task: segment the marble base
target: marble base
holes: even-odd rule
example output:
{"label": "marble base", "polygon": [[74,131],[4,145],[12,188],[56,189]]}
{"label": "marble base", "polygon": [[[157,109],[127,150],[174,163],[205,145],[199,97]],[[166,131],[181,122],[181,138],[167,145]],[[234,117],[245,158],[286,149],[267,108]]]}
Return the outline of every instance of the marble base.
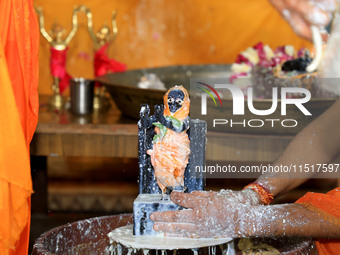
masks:
{"label": "marble base", "polygon": [[160,234],[153,229],[153,221],[150,220],[150,214],[157,211],[164,211],[179,210],[181,207],[175,204],[170,200],[162,200],[162,194],[140,194],[135,200],[133,204],[133,218],[134,222],[133,229],[133,234],[137,236],[142,235],[150,235],[155,236]]}

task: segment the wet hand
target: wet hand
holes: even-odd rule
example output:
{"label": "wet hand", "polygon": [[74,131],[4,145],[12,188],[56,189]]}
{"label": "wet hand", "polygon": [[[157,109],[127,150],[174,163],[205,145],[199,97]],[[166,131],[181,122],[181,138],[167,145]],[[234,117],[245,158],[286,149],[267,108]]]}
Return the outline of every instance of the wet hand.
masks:
{"label": "wet hand", "polygon": [[313,25],[322,28],[326,27],[332,19],[333,12],[336,11],[336,0],[269,0],[272,4],[281,14],[287,21],[296,33],[301,36],[309,40],[312,40],[312,35],[310,27]]}
{"label": "wet hand", "polygon": [[150,219],[154,221],[154,229],[163,232],[168,236],[202,237],[208,237],[212,238],[217,237],[239,237],[239,215],[245,212],[250,205],[243,204],[231,197],[222,193],[210,192],[194,192],[189,194],[178,192],[172,192],[170,199],[177,204],[188,209],[178,211],[156,212],[150,215]]}

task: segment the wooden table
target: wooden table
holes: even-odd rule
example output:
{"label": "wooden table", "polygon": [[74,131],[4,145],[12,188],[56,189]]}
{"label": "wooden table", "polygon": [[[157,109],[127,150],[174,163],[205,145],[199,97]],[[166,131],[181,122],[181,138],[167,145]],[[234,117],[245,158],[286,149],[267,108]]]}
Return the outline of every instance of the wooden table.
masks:
{"label": "wooden table", "polygon": [[[47,104],[48,96],[40,96],[40,104],[39,121],[31,145],[32,174],[34,181],[35,197],[41,197],[41,200],[46,201],[47,196],[46,171],[46,157],[54,156],[115,157],[136,158],[138,155],[137,145],[138,141],[137,132],[137,121],[123,117],[114,105],[107,113],[93,113],[91,116],[83,117],[72,115],[69,111],[59,112],[49,110]],[[277,158],[287,145],[293,136],[256,135],[208,132],[207,137],[206,159],[215,161],[271,162]],[[42,205],[34,204],[34,200],[31,207],[43,211],[47,211],[47,204]]]}
{"label": "wooden table", "polygon": [[[68,110],[61,113],[48,110],[47,101],[48,97],[44,96],[40,97],[40,107],[39,120],[34,137],[31,144],[31,155],[38,156],[81,156],[122,157],[137,157],[138,153],[137,146],[138,139],[137,134],[137,120],[128,119],[122,116],[117,108],[114,106],[106,113],[95,113],[91,116],[85,117],[74,116]],[[287,145],[293,136],[273,135],[260,135],[208,132],[207,137],[207,143],[206,156],[207,160],[240,161],[252,161],[259,162],[275,160]]]}

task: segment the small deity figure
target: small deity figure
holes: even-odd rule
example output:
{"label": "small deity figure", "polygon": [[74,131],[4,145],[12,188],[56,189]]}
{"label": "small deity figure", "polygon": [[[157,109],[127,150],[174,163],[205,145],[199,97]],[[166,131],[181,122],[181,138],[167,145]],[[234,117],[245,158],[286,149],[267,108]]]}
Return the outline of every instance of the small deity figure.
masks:
{"label": "small deity figure", "polygon": [[103,75],[109,72],[122,72],[126,70],[126,66],[124,64],[119,62],[114,59],[110,59],[107,54],[107,49],[110,43],[114,41],[118,33],[118,29],[116,19],[117,12],[115,10],[112,15],[112,35],[108,25],[104,24],[96,34],[95,33],[93,28],[93,24],[92,13],[86,6],[82,6],[82,10],[87,14],[88,29],[91,39],[93,40],[95,53],[94,58],[94,72],[96,77]]}
{"label": "small deity figure", "polygon": [[[85,6],[81,6],[81,10],[86,13],[88,26],[88,30],[91,38],[94,44],[94,72],[95,78],[106,74],[110,72],[122,72],[126,70],[126,65],[108,57],[107,50],[111,42],[113,42],[116,37],[118,33],[118,29],[116,19],[117,12],[115,10],[112,15],[112,34],[108,25],[104,24],[96,34],[95,33],[93,27],[93,23],[92,12]],[[105,88],[100,83],[96,82],[95,85],[94,110],[99,111],[104,111],[110,108],[110,104],[109,99],[105,96],[106,92]]]}
{"label": "small deity figure", "polygon": [[65,35],[66,31],[59,23],[54,23],[49,34],[46,30],[44,23],[44,16],[41,7],[36,8],[36,12],[39,16],[39,21],[40,31],[43,36],[51,45],[51,50],[50,65],[51,73],[53,77],[53,83],[52,88],[55,94],[58,95],[60,94],[68,87],[71,76],[67,73],[66,68],[66,61],[67,57],[68,45],[75,35],[78,27],[78,20],[77,15],[80,10],[80,7],[75,7],[73,11],[72,20],[72,29],[65,39]]}
{"label": "small deity figure", "polygon": [[147,154],[151,155],[151,163],[153,167],[156,180],[162,192],[163,199],[167,188],[171,190],[184,190],[184,173],[187,166],[191,151],[190,150],[190,143],[187,132],[189,128],[189,118],[190,102],[187,90],[182,86],[175,86],[168,90],[164,97],[164,105],[157,105],[155,108],[155,114],[149,118],[150,120],[155,127],[156,134],[154,135],[151,149],[147,150]]}

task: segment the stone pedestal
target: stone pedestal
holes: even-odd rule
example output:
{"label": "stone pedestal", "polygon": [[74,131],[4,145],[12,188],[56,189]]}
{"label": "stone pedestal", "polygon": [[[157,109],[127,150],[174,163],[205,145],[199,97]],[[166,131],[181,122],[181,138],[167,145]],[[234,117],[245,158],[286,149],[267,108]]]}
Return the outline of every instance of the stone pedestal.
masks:
{"label": "stone pedestal", "polygon": [[168,199],[166,200],[162,200],[162,194],[140,194],[135,200],[133,206],[133,218],[134,224],[133,235],[155,235],[160,234],[153,230],[153,221],[150,220],[150,214],[157,211],[164,211],[179,210],[181,207],[175,204]]}

